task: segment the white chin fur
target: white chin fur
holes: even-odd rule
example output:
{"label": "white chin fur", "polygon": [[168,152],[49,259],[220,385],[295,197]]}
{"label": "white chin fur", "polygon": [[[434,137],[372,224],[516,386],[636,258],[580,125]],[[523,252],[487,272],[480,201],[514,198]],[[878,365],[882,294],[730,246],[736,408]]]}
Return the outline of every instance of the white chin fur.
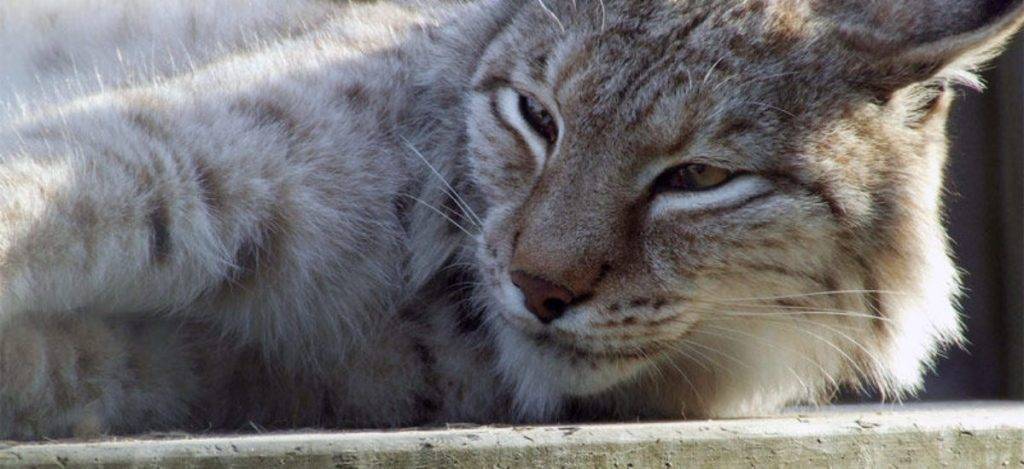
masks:
{"label": "white chin fur", "polygon": [[510,328],[503,328],[498,331],[499,368],[506,381],[513,385],[515,400],[515,411],[520,420],[536,422],[550,421],[557,418],[566,397],[594,395],[607,390],[639,374],[644,364],[639,362],[602,364],[596,368],[584,363],[574,364],[565,357],[559,356],[537,346],[519,332]]}

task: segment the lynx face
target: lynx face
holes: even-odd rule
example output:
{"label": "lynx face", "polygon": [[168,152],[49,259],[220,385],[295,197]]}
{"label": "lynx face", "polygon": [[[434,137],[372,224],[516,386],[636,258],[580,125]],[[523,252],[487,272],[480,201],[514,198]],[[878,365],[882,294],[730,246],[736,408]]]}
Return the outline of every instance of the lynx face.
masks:
{"label": "lynx face", "polygon": [[[469,102],[469,150],[474,177],[489,205],[478,252],[503,340],[506,369],[534,377],[526,383],[574,396],[596,394],[635,378],[673,376],[683,384],[681,402],[717,415],[715,401],[747,394],[750,408],[799,400],[819,400],[842,384],[871,384],[898,393],[918,386],[922,367],[940,344],[958,339],[959,325],[953,302],[958,284],[940,222],[939,197],[945,154],[944,124],[950,98],[945,85],[965,76],[959,58],[992,46],[1012,29],[1010,20],[983,19],[946,28],[958,47],[916,33],[929,28],[900,22],[911,19],[885,13],[883,5],[790,1],[529,1],[489,48],[476,72]],[[995,22],[969,43],[954,33],[974,30],[987,21]]]}

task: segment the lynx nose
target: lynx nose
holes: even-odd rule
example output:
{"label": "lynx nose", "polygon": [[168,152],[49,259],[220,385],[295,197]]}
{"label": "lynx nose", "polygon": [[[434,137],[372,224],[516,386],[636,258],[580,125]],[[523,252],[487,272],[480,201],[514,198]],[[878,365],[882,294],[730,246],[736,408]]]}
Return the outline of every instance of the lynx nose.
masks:
{"label": "lynx nose", "polygon": [[572,292],[566,288],[542,278],[517,270],[510,274],[512,282],[525,295],[525,305],[529,311],[535,315],[542,323],[547,324],[562,316],[570,304],[576,299]]}

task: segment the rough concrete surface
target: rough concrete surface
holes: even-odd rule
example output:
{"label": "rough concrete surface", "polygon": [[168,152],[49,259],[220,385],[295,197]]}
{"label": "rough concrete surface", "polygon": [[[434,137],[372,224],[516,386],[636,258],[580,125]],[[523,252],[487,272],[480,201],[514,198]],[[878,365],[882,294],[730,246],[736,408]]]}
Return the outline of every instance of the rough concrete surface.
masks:
{"label": "rough concrete surface", "polygon": [[298,433],[168,439],[122,439],[98,442],[53,442],[42,444],[0,443],[0,466],[63,467],[239,467],[268,466],[307,467],[623,467],[780,467],[784,466],[883,467],[977,467],[1024,466],[1024,403],[985,403],[895,407],[843,407],[762,419],[526,427],[479,427],[448,429]]}

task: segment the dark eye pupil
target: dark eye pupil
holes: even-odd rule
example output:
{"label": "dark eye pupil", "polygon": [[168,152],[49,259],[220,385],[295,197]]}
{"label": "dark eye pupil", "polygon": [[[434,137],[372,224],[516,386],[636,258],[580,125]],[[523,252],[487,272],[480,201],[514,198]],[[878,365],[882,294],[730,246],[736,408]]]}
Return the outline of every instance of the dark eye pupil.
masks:
{"label": "dark eye pupil", "polygon": [[533,99],[520,94],[519,103],[520,111],[524,118],[531,127],[551,144],[556,141],[558,134],[557,126],[551,114]]}
{"label": "dark eye pupil", "polygon": [[693,191],[710,190],[728,182],[733,177],[734,173],[725,169],[701,164],[686,164],[671,168],[658,177],[655,181],[653,187],[653,193],[673,191]]}

